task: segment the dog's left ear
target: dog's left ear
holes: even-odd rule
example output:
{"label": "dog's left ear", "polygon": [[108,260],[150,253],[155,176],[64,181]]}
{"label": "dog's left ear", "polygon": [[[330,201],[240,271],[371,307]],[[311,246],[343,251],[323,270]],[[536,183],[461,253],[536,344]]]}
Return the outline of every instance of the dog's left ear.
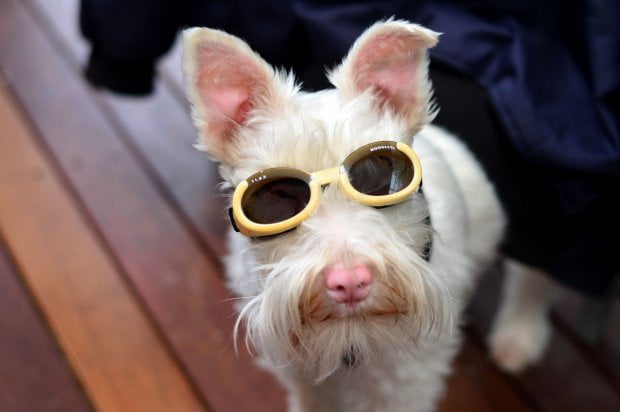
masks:
{"label": "dog's left ear", "polygon": [[359,37],[340,66],[329,74],[329,78],[333,85],[346,96],[353,97],[370,90],[373,94],[381,110],[392,110],[394,114],[404,119],[412,133],[417,132],[423,125],[432,121],[435,113],[431,102],[432,90],[428,75],[428,63],[427,50],[437,44],[439,34],[421,26],[403,21],[390,21],[374,24]]}

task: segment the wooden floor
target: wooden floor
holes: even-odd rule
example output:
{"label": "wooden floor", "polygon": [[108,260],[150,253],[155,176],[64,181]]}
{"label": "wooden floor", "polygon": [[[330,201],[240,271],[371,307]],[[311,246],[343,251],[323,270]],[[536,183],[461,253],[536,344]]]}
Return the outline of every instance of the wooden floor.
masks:
{"label": "wooden floor", "polygon": [[[194,137],[180,83],[178,48],[162,62],[156,94],[146,99],[131,99],[93,90],[81,78],[81,68],[88,51],[76,28],[77,0],[0,0],[0,411],[254,411],[284,411],[284,393],[270,377],[256,367],[247,353],[235,354],[230,337],[234,319],[230,293],[223,286],[220,256],[225,253],[223,203],[216,189],[216,166],[192,148]],[[468,313],[466,338],[440,410],[444,411],[588,411],[605,412],[620,411],[620,304],[615,307],[609,329],[600,343],[586,344],[571,329],[582,299],[566,291],[552,315],[555,328],[551,350],[540,365],[515,378],[500,373],[488,359],[484,337],[497,302],[499,270],[484,277]]]}

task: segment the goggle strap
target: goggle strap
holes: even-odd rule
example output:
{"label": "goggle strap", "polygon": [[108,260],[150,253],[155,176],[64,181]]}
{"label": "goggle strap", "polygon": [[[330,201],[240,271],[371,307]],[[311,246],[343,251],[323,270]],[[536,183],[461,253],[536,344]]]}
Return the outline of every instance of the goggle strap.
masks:
{"label": "goggle strap", "polygon": [[[433,246],[433,236],[432,223],[431,218],[429,213],[425,219],[425,224],[431,228],[430,238],[428,242],[424,246],[422,252],[421,257],[428,262],[431,257]],[[422,180],[419,187],[418,192],[421,196],[425,196],[422,190]]]}
{"label": "goggle strap", "polygon": [[[431,237],[429,241],[425,244],[421,255],[424,260],[429,261],[430,261],[431,255],[432,254],[433,238],[432,229],[431,231]],[[432,228],[431,223],[430,214],[425,220],[425,222],[428,226]]]}
{"label": "goggle strap", "polygon": [[231,223],[232,226],[235,231],[239,233],[240,231],[236,224],[233,213],[233,209],[231,206],[228,210],[229,216]]}

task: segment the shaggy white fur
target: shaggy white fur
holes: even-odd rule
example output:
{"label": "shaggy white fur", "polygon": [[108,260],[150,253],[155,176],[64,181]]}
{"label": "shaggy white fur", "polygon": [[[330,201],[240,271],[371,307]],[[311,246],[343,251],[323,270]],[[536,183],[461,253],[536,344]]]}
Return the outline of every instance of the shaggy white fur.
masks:
{"label": "shaggy white fur", "polygon": [[[186,85],[200,137],[199,146],[219,161],[225,188],[231,188],[250,175],[267,167],[288,166],[311,172],[336,166],[357,147],[378,140],[394,140],[412,144],[422,161],[424,191],[397,205],[377,209],[358,204],[344,195],[335,184],[324,189],[318,210],[293,231],[266,239],[251,239],[231,231],[227,271],[230,286],[240,297],[238,327],[245,326],[247,345],[289,390],[291,411],[430,411],[435,407],[460,340],[459,317],[480,271],[493,258],[504,227],[503,215],[491,185],[466,147],[444,130],[428,125],[434,115],[427,73],[427,49],[437,42],[437,33],[400,20],[375,24],[360,37],[341,66],[329,75],[335,89],[310,94],[299,91],[292,77],[275,71],[238,38],[216,30],[196,29],[186,30],[184,65]],[[338,263],[350,267],[360,262],[372,269],[373,282],[369,296],[352,311],[327,296],[323,279],[326,268]],[[420,256],[430,238],[434,241],[430,262]],[[426,224],[430,214],[432,228]]]}

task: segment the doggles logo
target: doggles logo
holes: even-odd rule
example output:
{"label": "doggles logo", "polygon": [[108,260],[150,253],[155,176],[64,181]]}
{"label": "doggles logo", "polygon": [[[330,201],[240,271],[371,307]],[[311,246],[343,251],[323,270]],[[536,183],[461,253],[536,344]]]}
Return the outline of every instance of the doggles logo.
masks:
{"label": "doggles logo", "polygon": [[380,145],[382,146],[378,146],[370,148],[370,152],[374,152],[378,150],[396,150],[396,148],[392,146],[388,145]]}

